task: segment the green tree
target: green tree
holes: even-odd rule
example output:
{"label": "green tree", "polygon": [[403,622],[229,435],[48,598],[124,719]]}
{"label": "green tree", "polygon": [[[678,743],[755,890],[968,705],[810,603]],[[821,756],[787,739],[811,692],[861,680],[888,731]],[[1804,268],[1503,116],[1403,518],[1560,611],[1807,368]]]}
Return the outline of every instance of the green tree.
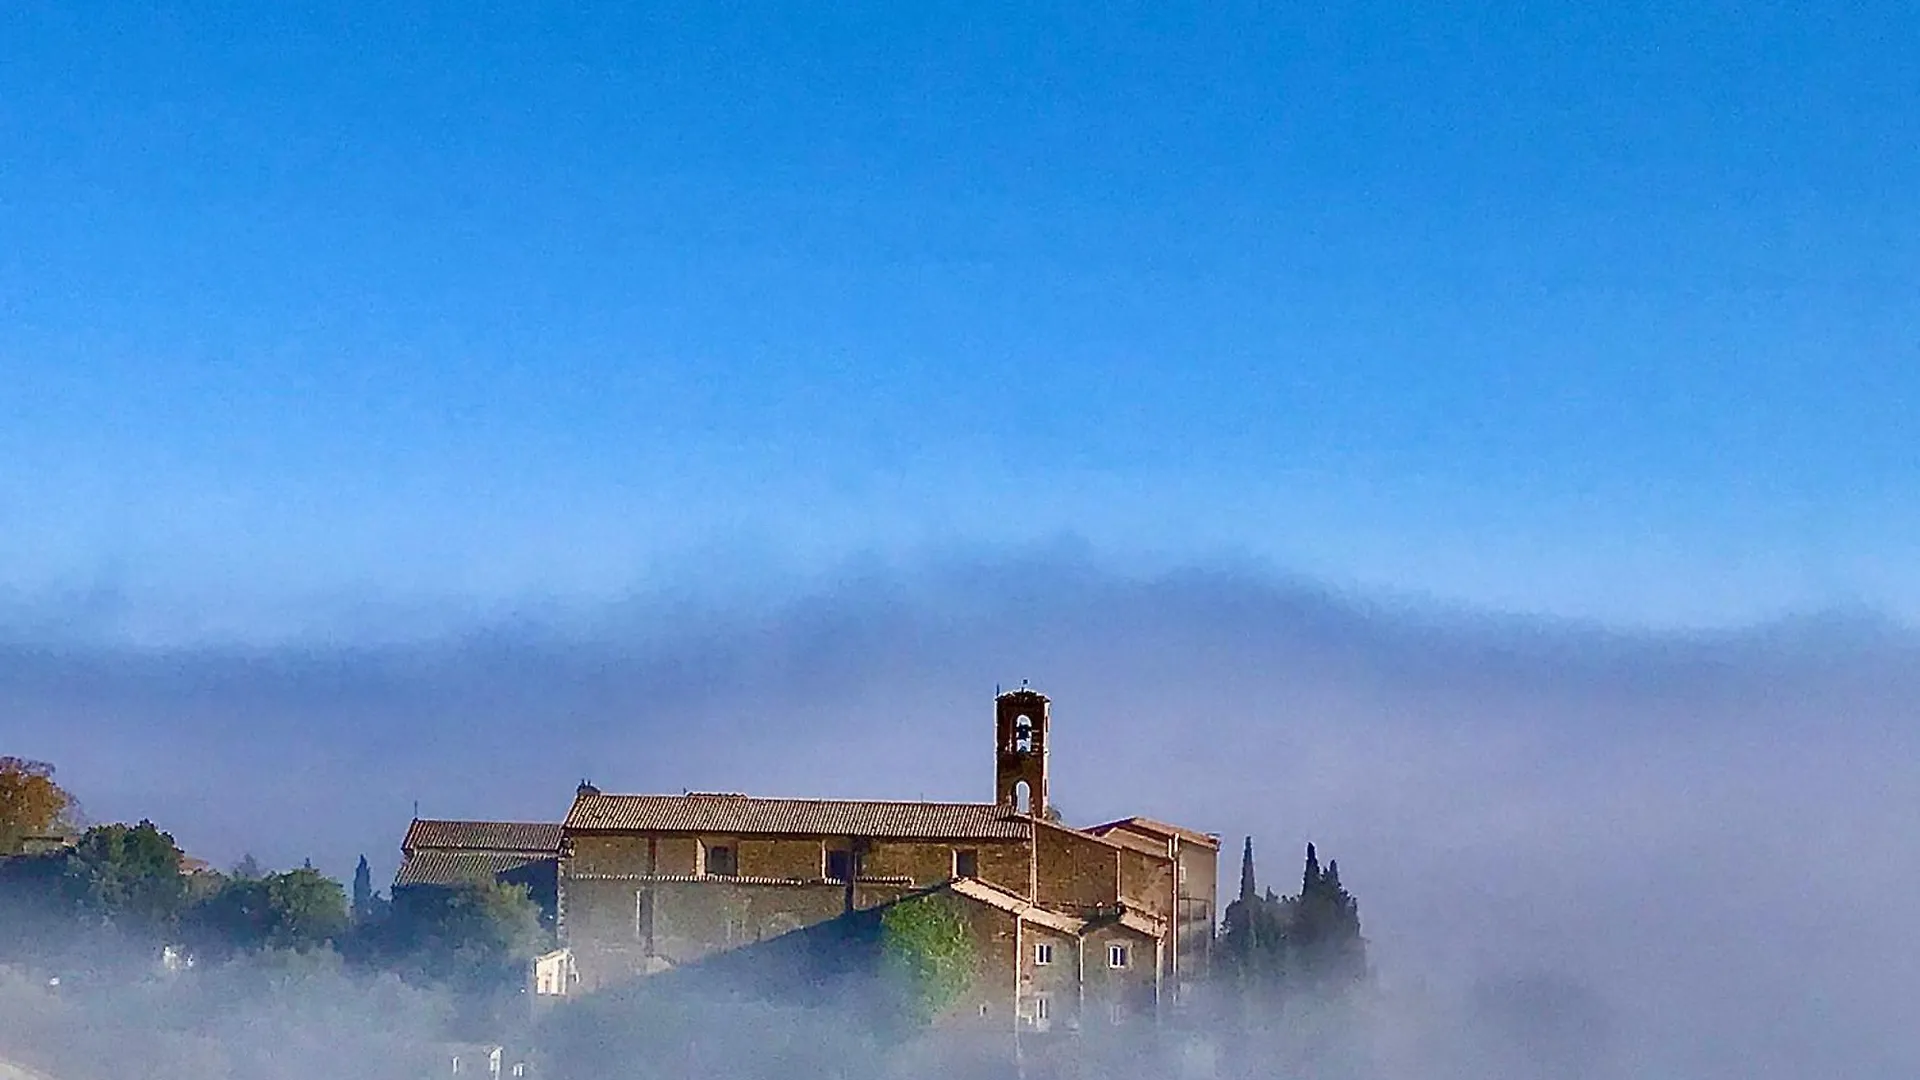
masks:
{"label": "green tree", "polygon": [[886,908],[881,917],[882,962],[885,976],[898,983],[908,1013],[918,1022],[929,1023],[968,990],[975,973],[975,951],[967,926],[955,904],[943,895],[926,895],[905,899]]}
{"label": "green tree", "polygon": [[551,936],[540,924],[540,912],[527,887],[486,880],[449,886],[419,885],[396,889],[385,916],[365,925],[349,945],[356,959],[392,968],[415,980],[439,983],[475,993],[520,987],[528,960],[549,948]]}
{"label": "green tree", "polygon": [[1286,968],[1287,910],[1269,889],[1263,896],[1258,887],[1252,841],[1248,836],[1244,845],[1238,895],[1225,910],[1220,955],[1223,968],[1246,993],[1277,989]]}
{"label": "green tree", "polygon": [[338,939],[348,925],[345,893],[340,884],[311,869],[304,868],[254,879],[236,878],[226,881],[213,895],[192,910],[190,921],[197,945],[216,948],[249,949],[310,949]]}
{"label": "green tree", "polygon": [[354,922],[363,923],[372,917],[374,906],[370,867],[364,854],[359,857],[353,880],[351,916]]}
{"label": "green tree", "polygon": [[1279,998],[1291,993],[1332,993],[1348,988],[1367,977],[1366,944],[1361,932],[1357,900],[1342,886],[1336,861],[1322,869],[1315,846],[1308,844],[1300,893],[1282,898],[1259,890],[1255,876],[1251,838],[1247,840],[1243,856],[1239,895],[1227,908],[1221,946],[1221,963],[1246,998]]}
{"label": "green tree", "polygon": [[1331,861],[1322,870],[1314,844],[1308,843],[1301,892],[1284,900],[1289,981],[1332,990],[1361,981],[1367,974],[1366,944],[1362,935],[1357,902],[1341,883],[1337,861]]}
{"label": "green tree", "polygon": [[50,764],[11,756],[0,757],[0,856],[18,854],[27,838],[65,833],[72,827],[72,820],[78,809],[76,801],[54,779],[55,768]]}
{"label": "green tree", "polygon": [[162,935],[172,930],[187,900],[188,886],[181,869],[183,856],[171,835],[158,829],[151,821],[142,820],[138,825],[110,824],[88,829],[64,857],[64,875],[71,895],[82,911],[129,932]]}

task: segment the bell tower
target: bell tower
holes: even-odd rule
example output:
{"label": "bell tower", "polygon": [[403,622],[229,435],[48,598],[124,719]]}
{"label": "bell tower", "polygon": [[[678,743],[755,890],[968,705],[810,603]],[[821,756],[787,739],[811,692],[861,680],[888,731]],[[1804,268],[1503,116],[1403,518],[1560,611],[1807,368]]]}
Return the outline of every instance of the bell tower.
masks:
{"label": "bell tower", "polygon": [[1048,698],[1027,686],[1024,681],[1020,688],[999,693],[996,698],[996,801],[1002,808],[1043,817],[1048,806],[1047,775]]}

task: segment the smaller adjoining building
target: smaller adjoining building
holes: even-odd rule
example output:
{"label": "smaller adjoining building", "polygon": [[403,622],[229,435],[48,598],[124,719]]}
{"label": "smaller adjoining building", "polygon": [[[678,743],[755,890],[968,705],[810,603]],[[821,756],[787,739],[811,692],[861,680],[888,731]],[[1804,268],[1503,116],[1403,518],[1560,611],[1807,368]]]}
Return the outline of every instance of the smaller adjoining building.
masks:
{"label": "smaller adjoining building", "polygon": [[1134,816],[1091,827],[1086,832],[1145,851],[1164,852],[1174,864],[1175,886],[1171,914],[1175,928],[1168,976],[1175,984],[1174,1001],[1183,1002],[1189,998],[1188,988],[1204,980],[1210,968],[1215,932],[1219,837],[1144,817]]}
{"label": "smaller adjoining building", "polygon": [[557,876],[563,829],[559,823],[502,822],[420,819],[413,820],[402,846],[402,860],[394,881],[395,892],[416,887],[450,887],[465,883],[494,882],[524,886],[541,909],[543,921],[551,927],[557,910]]}
{"label": "smaller adjoining building", "polygon": [[1169,966],[1168,923],[1148,912],[1121,905],[1072,913],[1037,905],[1021,895],[975,879],[956,879],[940,890],[961,901],[980,972],[966,995],[940,1018],[949,1026],[1007,1027],[1010,1023],[1042,1034],[1058,1024],[1121,1023],[1154,1016],[1161,1003],[1171,999],[1163,982]]}

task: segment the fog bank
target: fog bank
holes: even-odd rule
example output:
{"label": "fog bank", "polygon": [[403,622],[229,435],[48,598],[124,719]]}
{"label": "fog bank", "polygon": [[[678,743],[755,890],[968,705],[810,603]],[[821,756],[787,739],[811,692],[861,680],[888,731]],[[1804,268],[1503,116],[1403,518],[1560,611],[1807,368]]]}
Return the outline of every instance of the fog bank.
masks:
{"label": "fog bank", "polygon": [[582,776],[610,790],[725,789],[773,795],[977,799],[991,790],[987,732],[993,686],[1027,678],[1055,700],[1055,800],[1074,822],[1140,812],[1225,834],[1224,882],[1243,834],[1256,837],[1263,885],[1296,886],[1299,846],[1311,838],[1342,864],[1389,992],[1438,997],[1496,1018],[1541,994],[1512,987],[1551,986],[1605,1018],[1631,1073],[1705,1076],[1920,1075],[1920,1042],[1905,1005],[1920,998],[1920,936],[1904,909],[1920,885],[1920,847],[1912,843],[1920,647],[1907,632],[1866,620],[1817,619],[1713,636],[1648,635],[1367,602],[1250,570],[1204,569],[1146,579],[1113,575],[1070,556],[1046,555],[862,575],[766,610],[635,600],[557,620],[498,624],[430,643],[140,651],[56,637],[0,645],[0,750],[51,760],[96,818],[153,817],[194,853],[223,862],[251,850],[275,866],[307,858],[339,877],[363,849],[387,873],[415,799],[424,815],[555,819]]}

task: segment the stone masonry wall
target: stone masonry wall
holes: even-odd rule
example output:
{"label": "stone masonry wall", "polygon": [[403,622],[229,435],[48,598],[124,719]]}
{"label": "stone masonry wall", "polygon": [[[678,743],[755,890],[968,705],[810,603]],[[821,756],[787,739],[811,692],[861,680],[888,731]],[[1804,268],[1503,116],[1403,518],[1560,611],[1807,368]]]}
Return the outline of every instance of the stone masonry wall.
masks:
{"label": "stone masonry wall", "polygon": [[1044,905],[1081,909],[1113,906],[1118,901],[1116,847],[1068,829],[1039,826],[1035,829],[1036,901]]}
{"label": "stone masonry wall", "polygon": [[[824,880],[827,850],[850,848],[849,838],[692,836],[681,834],[581,834],[571,837],[571,854],[561,862],[562,942],[574,950],[583,988],[589,990],[827,921],[853,908],[866,909],[896,900],[914,888],[934,885],[950,879],[956,849],[975,851],[981,877],[1025,893],[1029,875],[1027,846],[1021,841],[881,841],[868,844],[861,871],[866,878],[905,878],[899,882],[864,880],[852,885]],[[737,877],[699,876],[702,845],[727,845],[737,852]],[[690,877],[689,881],[659,881],[663,877]]]}

